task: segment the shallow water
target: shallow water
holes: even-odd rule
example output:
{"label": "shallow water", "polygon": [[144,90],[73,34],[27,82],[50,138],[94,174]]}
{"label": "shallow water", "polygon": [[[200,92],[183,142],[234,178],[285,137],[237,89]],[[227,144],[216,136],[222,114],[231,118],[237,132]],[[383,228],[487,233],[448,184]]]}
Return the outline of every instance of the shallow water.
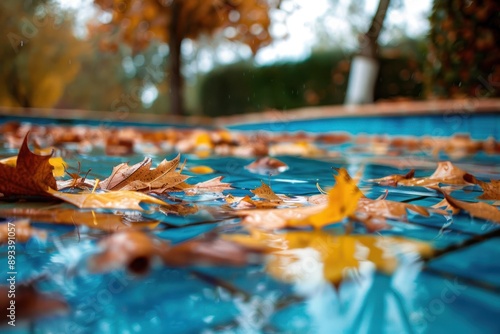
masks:
{"label": "shallow water", "polygon": [[[17,246],[18,281],[28,280],[42,273],[49,273],[49,278],[39,284],[41,291],[59,293],[70,305],[68,314],[18,324],[16,328],[1,328],[3,333],[317,333],[500,333],[499,311],[500,299],[500,257],[499,238],[493,238],[433,260],[425,267],[411,255],[402,258],[400,267],[391,275],[376,273],[369,262],[337,289],[323,279],[317,263],[311,263],[310,277],[296,284],[280,282],[269,275],[261,264],[240,268],[203,267],[173,268],[157,265],[146,277],[136,277],[120,270],[107,274],[91,274],[86,270],[85,260],[96,251],[96,241],[102,232],[87,227],[35,224],[49,231],[47,241],[30,240],[27,244]],[[331,145],[323,148],[338,152],[339,156],[309,158],[285,156],[276,157],[291,167],[287,171],[270,177],[255,175],[243,168],[255,159],[250,158],[216,157],[201,159],[193,155],[184,155],[188,166],[207,165],[216,170],[214,174],[201,176],[192,174],[191,184],[220,175],[236,189],[223,192],[239,196],[247,195],[264,181],[270,183],[275,193],[296,197],[318,194],[317,184],[327,188],[333,186],[332,167],[344,167],[353,175],[362,167],[362,180],[403,172],[390,165],[391,157],[353,150],[352,145]],[[438,215],[424,217],[410,213],[408,222],[390,221],[391,228],[381,231],[381,235],[398,235],[425,241],[439,249],[497,229],[497,225],[484,220],[472,218],[466,213],[447,219]],[[152,234],[176,244],[209,232],[234,233],[242,230],[237,218],[214,216],[210,211],[203,211],[184,217],[147,212],[143,216],[161,221]],[[389,188],[363,183],[359,185],[368,197],[376,198],[388,191],[388,199],[429,206],[440,201],[435,191],[418,187]],[[125,161],[140,162],[145,155],[138,154],[124,158],[108,157],[98,150],[86,155],[73,155],[65,158],[72,167],[80,160],[82,172],[92,167],[90,176],[102,179],[109,175],[113,166]],[[456,161],[457,165],[483,179],[500,179],[500,157],[479,154]],[[442,155],[435,157],[419,152],[416,175],[431,175],[436,161],[450,158]],[[201,206],[218,207],[223,203],[222,195],[209,195],[185,198]],[[477,186],[453,192],[454,198],[471,200],[482,193]],[[154,163],[175,157],[175,152],[152,155]],[[332,233],[343,228],[343,224],[336,224],[326,229]],[[366,233],[364,226],[356,226],[353,233]],[[396,159],[415,158],[415,154],[406,153]],[[12,155],[13,151],[2,149],[0,156]],[[18,204],[4,203],[1,208],[11,207]],[[231,285],[232,289],[225,288],[220,282]]]}

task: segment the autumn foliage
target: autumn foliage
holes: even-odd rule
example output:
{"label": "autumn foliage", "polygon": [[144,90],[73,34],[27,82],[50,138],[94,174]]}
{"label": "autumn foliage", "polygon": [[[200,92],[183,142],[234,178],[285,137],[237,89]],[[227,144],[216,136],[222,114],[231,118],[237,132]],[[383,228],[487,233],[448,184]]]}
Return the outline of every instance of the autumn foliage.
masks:
{"label": "autumn foliage", "polygon": [[259,48],[270,43],[271,37],[268,31],[270,24],[269,10],[276,5],[274,1],[262,0],[181,0],[166,1],[158,0],[95,0],[94,2],[112,15],[111,22],[95,29],[95,33],[106,33],[108,37],[102,39],[102,48],[116,50],[118,43],[123,41],[129,44],[134,51],[144,50],[154,39],[168,44],[170,63],[169,72],[171,95],[171,113],[183,114],[182,98],[181,57],[181,49],[182,41],[187,38],[195,40],[204,35],[210,35],[223,31],[229,40],[241,42],[249,46],[254,54]]}

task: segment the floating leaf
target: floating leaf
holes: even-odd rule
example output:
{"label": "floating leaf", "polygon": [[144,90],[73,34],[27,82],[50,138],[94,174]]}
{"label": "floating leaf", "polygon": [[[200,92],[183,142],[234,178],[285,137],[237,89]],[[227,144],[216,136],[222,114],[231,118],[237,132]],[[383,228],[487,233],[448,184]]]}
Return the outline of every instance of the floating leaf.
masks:
{"label": "floating leaf", "polygon": [[491,221],[496,223],[500,223],[500,212],[495,206],[485,203],[481,202],[477,203],[473,203],[462,201],[455,199],[449,195],[444,192],[442,192],[446,200],[450,205],[454,207],[468,212],[471,216]]}
{"label": "floating leaf", "polygon": [[186,194],[190,195],[194,195],[200,193],[220,193],[224,191],[224,190],[228,190],[233,189],[229,183],[225,183],[221,182],[224,176],[219,176],[212,179],[192,185],[184,184],[179,184]]}
{"label": "floating leaf", "polygon": [[276,175],[281,173],[289,169],[288,165],[281,161],[275,158],[269,157],[266,156],[258,159],[246,166],[245,165],[245,169],[249,170],[250,172],[255,173],[261,175]]}
{"label": "floating leaf", "polygon": [[84,193],[76,194],[60,192],[49,188],[48,192],[54,197],[59,198],[80,208],[85,209],[114,209],[137,210],[143,210],[139,204],[141,202],[162,205],[166,203],[154,197],[139,192],[122,190],[109,192],[97,193]]}
{"label": "floating leaf", "polygon": [[127,190],[152,192],[162,193],[177,186],[190,177],[183,175],[176,171],[178,165],[180,161],[180,155],[170,161],[164,159],[155,169],[150,169],[152,162],[150,158],[146,158],[141,162],[132,166],[128,166],[128,164],[121,164],[113,168],[111,176],[104,180],[101,185],[102,189],[113,190]]}
{"label": "floating leaf", "polygon": [[437,167],[433,174],[428,177],[406,179],[402,179],[398,181],[398,185],[411,186],[420,186],[425,187],[432,186],[436,186],[440,183],[451,185],[465,185],[470,184],[464,180],[464,175],[468,173],[454,165],[449,161],[444,162],[439,162]]}
{"label": "floating leaf", "polygon": [[408,173],[403,175],[397,174],[387,176],[382,178],[376,179],[367,180],[367,182],[374,182],[384,186],[397,186],[400,181],[403,180],[409,180],[413,178],[414,176],[415,170],[413,169],[408,172]]}
{"label": "floating leaf", "polygon": [[491,182],[486,182],[476,179],[473,175],[469,174],[465,174],[463,179],[467,182],[472,183],[479,185],[483,190],[483,194],[477,198],[484,200],[500,200],[500,180],[491,180]]}
{"label": "floating leaf", "polygon": [[358,201],[363,195],[355,183],[344,168],[340,168],[335,178],[336,182],[334,187],[328,192],[328,202],[325,208],[320,212],[311,215],[303,219],[293,219],[287,222],[289,226],[312,226],[317,229],[334,222],[338,222],[347,217],[353,214],[357,207]]}
{"label": "floating leaf", "polygon": [[282,202],[282,199],[274,193],[270,186],[261,181],[261,186],[251,191],[254,194],[258,197],[272,202]]}
{"label": "floating leaf", "polygon": [[[362,213],[374,216],[378,216],[390,219],[398,220],[407,221],[407,211],[409,210],[419,214],[426,217],[430,215],[430,208],[408,203],[397,202],[383,199],[374,200],[366,198],[361,198],[358,203],[358,206],[356,210],[357,213]],[[447,213],[445,212],[439,212],[442,213]]]}
{"label": "floating leaf", "polygon": [[51,156],[43,156],[37,155],[31,152],[28,147],[27,140],[29,134],[27,134],[24,139],[17,158],[16,166],[12,167],[8,165],[0,164],[0,192],[4,197],[27,196],[38,196],[45,197],[49,196],[46,191],[47,187],[55,188],[57,187],[53,172],[54,168],[49,162]]}

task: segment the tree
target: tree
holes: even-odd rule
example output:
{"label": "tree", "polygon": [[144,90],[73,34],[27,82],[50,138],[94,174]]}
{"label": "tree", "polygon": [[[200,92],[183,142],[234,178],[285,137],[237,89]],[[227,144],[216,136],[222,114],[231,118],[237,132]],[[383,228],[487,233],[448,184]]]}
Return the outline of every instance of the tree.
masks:
{"label": "tree", "polygon": [[348,87],[346,95],[346,104],[356,104],[373,102],[374,91],[379,69],[379,63],[377,58],[378,54],[378,38],[382,29],[383,25],[390,2],[390,0],[380,0],[375,14],[373,17],[370,27],[367,32],[360,37],[360,45],[358,54],[353,60],[350,73]]}
{"label": "tree", "polygon": [[500,96],[500,24],[500,2],[493,0],[467,0],[445,1],[435,0],[432,13],[430,18],[431,28],[429,39],[429,51],[427,69],[427,95],[441,97],[491,97]]}
{"label": "tree", "polygon": [[187,38],[195,40],[204,34],[211,35],[225,28],[230,40],[239,41],[248,45],[255,54],[260,47],[270,44],[271,37],[268,31],[270,24],[269,12],[270,8],[279,6],[279,1],[265,0],[119,0],[93,0],[104,10],[112,14],[111,22],[103,25],[103,29],[109,31],[113,34],[107,47],[112,47],[122,41],[130,45],[133,51],[137,52],[144,49],[155,39],[169,44],[169,58],[168,75],[170,86],[171,113],[178,115],[184,115],[182,89],[183,91],[183,79],[181,73],[181,48],[183,40]]}
{"label": "tree", "polygon": [[67,84],[73,80],[79,71],[80,67],[79,57],[86,51],[86,44],[73,35],[73,18],[71,14],[57,9],[51,1],[41,0],[31,1],[5,1],[0,4],[0,28],[5,38],[0,38],[0,105],[16,107],[39,107],[46,108],[55,106],[62,95]]}

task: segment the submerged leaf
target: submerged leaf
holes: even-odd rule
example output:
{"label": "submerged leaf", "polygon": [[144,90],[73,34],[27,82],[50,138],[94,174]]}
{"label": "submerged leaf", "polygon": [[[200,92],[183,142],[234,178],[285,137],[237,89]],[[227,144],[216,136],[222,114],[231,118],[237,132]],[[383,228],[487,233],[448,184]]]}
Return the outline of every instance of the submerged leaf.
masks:
{"label": "submerged leaf", "polygon": [[451,185],[465,185],[470,184],[464,180],[464,176],[467,172],[459,168],[454,165],[449,161],[444,162],[439,162],[437,167],[433,174],[428,177],[406,179],[402,179],[398,181],[398,185],[411,186],[420,186],[425,187],[432,186],[436,186],[440,183]]}

